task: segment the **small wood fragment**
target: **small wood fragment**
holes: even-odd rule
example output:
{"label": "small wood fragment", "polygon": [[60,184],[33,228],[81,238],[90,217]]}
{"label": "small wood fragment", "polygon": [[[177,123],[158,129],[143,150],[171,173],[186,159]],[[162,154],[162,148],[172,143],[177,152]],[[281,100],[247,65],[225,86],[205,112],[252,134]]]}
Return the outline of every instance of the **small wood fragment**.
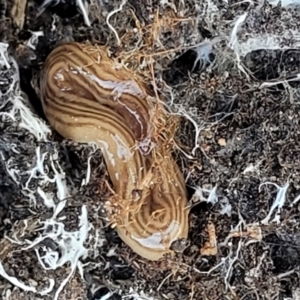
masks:
{"label": "small wood fragment", "polygon": [[25,17],[25,11],[27,3],[27,0],[13,0],[13,5],[11,11],[11,16],[14,24],[19,27],[20,30],[22,30],[24,25]]}
{"label": "small wood fragment", "polygon": [[209,237],[207,242],[205,242],[203,247],[200,250],[201,255],[206,256],[213,256],[217,255],[218,250],[217,247],[217,241],[215,227],[213,223],[211,222],[209,222],[207,226],[208,237]]}
{"label": "small wood fragment", "polygon": [[230,236],[233,237],[238,237],[251,238],[260,241],[262,240],[262,236],[261,229],[259,226],[251,225],[253,226],[248,226],[246,229],[246,231],[234,231],[230,233]]}

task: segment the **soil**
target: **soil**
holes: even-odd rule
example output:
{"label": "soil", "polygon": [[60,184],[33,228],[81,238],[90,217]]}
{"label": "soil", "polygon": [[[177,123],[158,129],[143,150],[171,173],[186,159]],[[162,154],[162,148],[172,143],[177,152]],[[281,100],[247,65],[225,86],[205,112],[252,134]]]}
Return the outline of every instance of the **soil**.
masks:
{"label": "soil", "polygon": [[[128,0],[120,10],[111,15],[109,22],[118,34],[121,44],[106,20],[109,13],[119,8],[121,1],[83,1],[87,6],[90,25],[87,24],[77,1],[53,1],[38,15],[43,1],[27,0],[24,13],[12,14],[16,5],[24,2],[4,0],[0,6],[0,35],[2,43],[7,44],[7,63],[1,57],[0,193],[0,299],[56,299],[78,299],[101,300],[134,299],[244,299],[300,299],[300,203],[297,198],[300,193],[300,113],[300,86],[299,82],[300,62],[299,7],[272,6],[267,2],[237,1],[182,1]],[[184,152],[174,148],[174,155],[185,177],[192,209],[189,218],[189,240],[175,243],[176,257],[171,259],[167,257],[158,262],[150,262],[139,257],[121,241],[115,230],[106,225],[102,204],[109,199],[109,191],[105,182],[109,180],[100,150],[65,140],[49,127],[41,108],[36,82],[44,60],[55,46],[68,41],[88,42],[106,45],[113,57],[125,61],[159,91],[171,111],[182,116],[175,141]],[[41,190],[54,197],[56,207],[61,200],[64,206],[59,216],[66,232],[78,232],[83,214],[83,206],[87,208],[90,227],[84,246],[87,252],[79,257],[73,274],[59,294],[57,290],[70,274],[74,257],[57,267],[45,264],[42,257],[53,255],[63,256],[59,243],[63,237],[51,235],[30,248],[31,243],[48,234],[42,226],[52,218],[53,210],[42,197]],[[34,287],[35,291],[29,290],[4,276],[4,272],[27,287]],[[31,171],[42,161],[45,173],[39,167],[31,179]],[[63,188],[69,190],[65,199],[59,196]],[[50,181],[45,178],[56,178],[57,171],[63,178]],[[89,166],[91,171],[88,183],[82,184],[87,177]],[[55,233],[55,225],[51,224],[47,231]],[[19,75],[20,85],[15,83]]]}

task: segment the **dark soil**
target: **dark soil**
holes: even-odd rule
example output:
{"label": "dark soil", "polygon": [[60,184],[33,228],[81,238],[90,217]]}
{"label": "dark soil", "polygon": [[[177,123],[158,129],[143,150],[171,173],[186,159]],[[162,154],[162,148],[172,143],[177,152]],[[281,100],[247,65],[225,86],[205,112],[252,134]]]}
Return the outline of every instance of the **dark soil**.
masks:
{"label": "dark soil", "polygon": [[[38,292],[25,291],[0,275],[0,299],[53,299],[58,288],[70,273],[70,262],[55,269],[45,269],[37,257],[37,251],[42,256],[49,252],[59,252],[58,241],[50,236],[32,248],[23,250],[41,235],[42,223],[52,217],[53,210],[45,205],[39,189],[47,193],[53,193],[56,205],[59,201],[56,182],[47,182],[39,170],[29,182],[30,172],[37,164],[37,149],[46,156],[43,162],[46,174],[52,179],[55,175],[53,160],[60,173],[65,175],[65,183],[69,191],[66,205],[60,214],[67,231],[78,231],[82,205],[86,205],[91,228],[85,246],[88,250],[86,257],[81,257],[79,266],[57,299],[156,299],[300,299],[300,202],[291,203],[300,195],[300,86],[298,80],[288,81],[300,75],[300,38],[299,34],[300,8],[273,7],[267,3],[232,1],[175,1],[129,0],[120,11],[111,16],[110,21],[121,39],[119,47],[114,34],[106,23],[107,14],[120,6],[120,1],[89,1],[89,18],[92,26],[87,26],[83,16],[75,1],[54,1],[37,17],[41,1],[27,0],[24,25],[21,30],[11,19],[11,11],[14,1],[4,1],[0,7],[1,16],[0,33],[1,41],[9,45],[8,51],[19,67],[20,85],[10,90],[18,73],[11,59],[9,70],[1,60],[0,188],[0,261],[7,274],[16,278],[27,286],[35,286]],[[102,205],[110,196],[105,182],[108,178],[100,150],[63,140],[55,131],[47,138],[35,135],[37,127],[47,123],[36,90],[36,80],[44,60],[55,46],[68,41],[97,43],[109,47],[113,56],[126,59],[146,80],[150,80],[148,68],[141,68],[142,57],[155,54],[153,60],[155,83],[165,98],[170,110],[177,113],[184,111],[176,142],[187,154],[175,149],[174,154],[186,178],[189,195],[194,204],[190,217],[189,237],[183,252],[178,252],[175,259],[166,259],[159,262],[149,262],[136,255],[122,242],[114,230],[106,226]],[[218,242],[216,255],[202,255],[201,250],[209,239],[208,224],[213,224]],[[247,16],[238,31],[236,48],[229,47],[235,20],[247,12]],[[270,218],[266,218],[273,204],[288,182],[286,197],[280,210],[276,208]],[[23,103],[39,122],[31,120],[25,127],[22,109],[15,103]],[[214,201],[208,201],[208,192],[199,200],[200,189],[211,191],[216,187]],[[89,156],[92,175],[88,184],[81,185],[87,174]],[[49,287],[49,279],[55,279],[54,289],[45,295],[38,293]],[[249,232],[250,225],[262,233],[240,237],[242,233]],[[33,32],[44,32],[36,41],[32,41]],[[200,131],[195,149],[196,130],[191,117]],[[232,230],[240,236],[227,238]],[[28,47],[29,39],[35,47]]]}

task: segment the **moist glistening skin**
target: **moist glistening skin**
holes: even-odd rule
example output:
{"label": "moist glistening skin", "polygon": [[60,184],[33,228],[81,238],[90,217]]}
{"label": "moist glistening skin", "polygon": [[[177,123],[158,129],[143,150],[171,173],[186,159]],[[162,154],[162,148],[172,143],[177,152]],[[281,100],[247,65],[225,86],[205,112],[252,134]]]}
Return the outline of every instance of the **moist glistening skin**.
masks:
{"label": "moist glistening skin", "polygon": [[173,138],[168,128],[158,131],[159,126],[164,126],[164,122],[167,118],[153,97],[149,95],[147,86],[131,71],[119,66],[113,59],[109,58],[105,48],[86,44],[74,43],[69,43],[56,47],[45,60],[40,79],[40,96],[44,112],[51,126],[66,139],[70,139],[82,143],[94,143],[101,149],[113,187],[114,194],[111,198],[108,212],[110,218],[122,240],[141,256],[150,260],[157,260],[167,253],[172,253],[170,246],[176,239],[187,238],[188,230],[188,218],[187,197],[184,179],[177,165],[172,158],[172,150],[167,141]]}

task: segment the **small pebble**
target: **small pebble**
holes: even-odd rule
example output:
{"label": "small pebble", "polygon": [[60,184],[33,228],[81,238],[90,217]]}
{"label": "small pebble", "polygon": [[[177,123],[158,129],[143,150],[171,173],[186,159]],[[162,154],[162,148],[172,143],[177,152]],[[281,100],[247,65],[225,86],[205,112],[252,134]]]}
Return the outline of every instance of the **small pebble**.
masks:
{"label": "small pebble", "polygon": [[221,146],[226,146],[226,144],[227,144],[225,139],[223,138],[221,138],[218,140],[218,144]]}

